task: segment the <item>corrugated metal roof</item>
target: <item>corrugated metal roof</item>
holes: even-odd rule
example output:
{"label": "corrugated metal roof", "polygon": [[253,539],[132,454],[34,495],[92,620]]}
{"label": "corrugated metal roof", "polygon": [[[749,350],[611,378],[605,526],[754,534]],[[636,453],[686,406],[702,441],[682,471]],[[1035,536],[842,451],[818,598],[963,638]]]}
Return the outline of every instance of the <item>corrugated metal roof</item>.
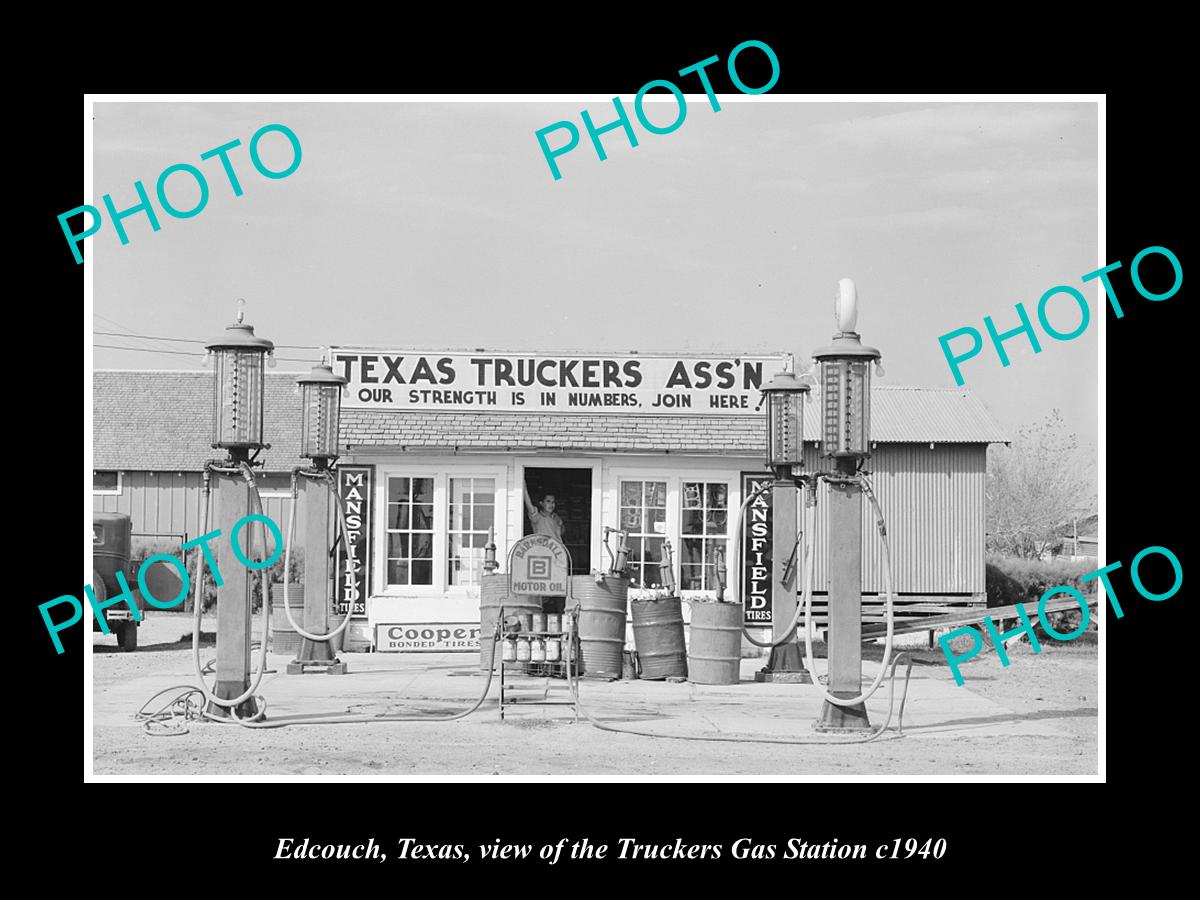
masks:
{"label": "corrugated metal roof", "polygon": [[[884,442],[1000,443],[1010,440],[992,417],[980,399],[966,389],[932,389],[902,386],[878,385],[872,388],[871,430],[872,440]],[[806,421],[805,436],[810,437]]]}
{"label": "corrugated metal roof", "polygon": [[[341,416],[341,444],[355,452],[387,447],[409,451],[462,449],[516,451],[544,448],[596,452],[657,452],[757,456],[766,442],[762,416],[679,416],[661,417],[590,414],[385,412],[347,408]],[[222,455],[210,448],[212,372],[100,370],[94,372],[94,468],[133,470],[198,470],[206,459]],[[967,390],[876,386],[872,393],[872,440],[885,443],[988,443],[1008,440],[981,402]],[[260,455],[268,471],[286,471],[299,464],[300,398],[294,393],[295,374],[268,372],[266,380],[264,439],[273,446]],[[805,424],[805,440],[819,440],[816,416],[808,415]]]}

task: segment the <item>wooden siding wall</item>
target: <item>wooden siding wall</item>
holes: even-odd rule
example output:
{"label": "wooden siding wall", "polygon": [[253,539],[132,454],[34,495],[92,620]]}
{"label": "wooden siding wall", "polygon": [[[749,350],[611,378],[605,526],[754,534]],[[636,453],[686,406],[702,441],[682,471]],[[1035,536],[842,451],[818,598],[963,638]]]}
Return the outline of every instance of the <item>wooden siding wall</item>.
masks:
{"label": "wooden siding wall", "polygon": [[[139,543],[154,540],[163,543],[183,543],[205,533],[202,529],[204,508],[203,475],[197,472],[170,472],[122,471],[122,492],[118,495],[93,494],[94,511],[119,512],[131,515],[136,550]],[[277,523],[281,531],[286,533],[290,501],[286,497],[263,497],[264,512]],[[215,523],[215,502],[209,521]],[[302,514],[302,503],[295,512],[298,517]],[[162,535],[156,539],[144,535]],[[296,528],[299,533],[301,524],[298,520]]]}

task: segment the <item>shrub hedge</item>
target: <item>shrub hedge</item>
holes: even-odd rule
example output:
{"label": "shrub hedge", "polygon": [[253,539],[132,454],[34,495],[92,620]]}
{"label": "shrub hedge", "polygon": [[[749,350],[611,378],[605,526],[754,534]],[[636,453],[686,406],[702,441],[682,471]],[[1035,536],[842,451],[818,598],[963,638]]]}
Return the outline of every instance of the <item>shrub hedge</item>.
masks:
{"label": "shrub hedge", "polygon": [[1095,594],[1096,579],[1082,583],[1081,576],[1095,570],[1099,566],[1093,563],[1058,560],[1043,561],[1034,559],[1007,557],[992,554],[986,557],[986,579],[987,601],[989,607],[1004,606],[1019,602],[1038,601],[1046,590],[1054,586],[1063,585],[1074,587],[1086,595]]}

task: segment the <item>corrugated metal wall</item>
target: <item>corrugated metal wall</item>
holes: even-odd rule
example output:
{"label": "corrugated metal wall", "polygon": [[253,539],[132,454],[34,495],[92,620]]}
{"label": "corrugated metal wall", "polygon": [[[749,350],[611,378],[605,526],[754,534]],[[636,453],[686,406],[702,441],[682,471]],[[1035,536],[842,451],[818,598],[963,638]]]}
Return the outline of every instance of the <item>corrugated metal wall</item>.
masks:
{"label": "corrugated metal wall", "polygon": [[[981,594],[985,592],[985,507],[986,445],[938,444],[934,446],[885,444],[877,446],[868,462],[874,488],[886,520],[892,550],[894,592],[921,594]],[[883,549],[871,507],[863,497],[863,593],[883,592]],[[828,590],[826,485],[822,484],[818,498],[817,531],[818,552],[814,577],[814,592]],[[806,466],[817,466],[818,460],[815,448],[807,447]]]}

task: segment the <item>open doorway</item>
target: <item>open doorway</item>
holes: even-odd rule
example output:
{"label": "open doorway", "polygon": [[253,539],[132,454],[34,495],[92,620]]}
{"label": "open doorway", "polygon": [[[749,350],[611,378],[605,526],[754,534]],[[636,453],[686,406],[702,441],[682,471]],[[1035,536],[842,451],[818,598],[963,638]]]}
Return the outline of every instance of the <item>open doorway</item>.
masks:
{"label": "open doorway", "polygon": [[[571,555],[572,574],[588,574],[591,569],[591,522],[592,470],[588,468],[541,468],[526,466],[524,470],[525,485],[530,499],[540,510],[550,505],[548,500],[552,499],[553,508],[551,515],[557,515],[562,521],[562,541]],[[523,535],[535,533],[535,526],[527,508],[523,518]]]}

